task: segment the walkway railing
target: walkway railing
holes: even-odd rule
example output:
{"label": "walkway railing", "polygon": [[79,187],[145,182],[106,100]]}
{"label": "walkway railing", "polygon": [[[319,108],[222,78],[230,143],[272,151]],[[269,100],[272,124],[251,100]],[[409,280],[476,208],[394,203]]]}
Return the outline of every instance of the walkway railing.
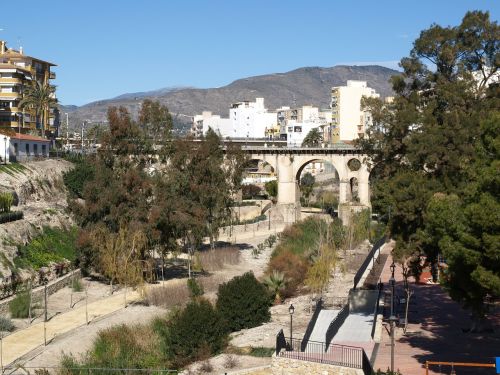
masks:
{"label": "walkway railing", "polygon": [[320,298],[316,303],[315,310],[311,319],[307,327],[306,331],[302,340],[301,349],[303,351],[307,345],[315,325],[320,312],[322,310],[323,302],[322,298]]}
{"label": "walkway railing", "polygon": [[325,336],[325,340],[327,347],[331,342],[331,341],[338,331],[343,324],[346,319],[349,315],[349,303],[347,303],[340,311],[334,319],[333,319],[328,328]]}
{"label": "walkway railing", "polygon": [[303,339],[295,339],[285,338],[281,330],[277,338],[277,342],[280,346],[276,348],[276,355],[281,357],[325,364],[351,368],[363,369],[365,375],[372,375],[372,368],[363,348],[351,346],[334,344],[329,345],[324,342],[309,341],[307,346],[303,348],[302,343]]}
{"label": "walkway railing", "polygon": [[383,283],[380,281],[378,285],[378,291],[375,309],[374,310],[374,315],[373,319],[371,335],[372,339],[374,338],[378,314],[380,303],[380,299],[381,293],[384,287]]}
{"label": "walkway railing", "polygon": [[354,284],[353,289],[356,289],[360,280],[371,262],[375,263],[375,254],[380,247],[384,244],[386,240],[385,236],[381,238],[375,243],[362,264],[356,273],[354,277]]}

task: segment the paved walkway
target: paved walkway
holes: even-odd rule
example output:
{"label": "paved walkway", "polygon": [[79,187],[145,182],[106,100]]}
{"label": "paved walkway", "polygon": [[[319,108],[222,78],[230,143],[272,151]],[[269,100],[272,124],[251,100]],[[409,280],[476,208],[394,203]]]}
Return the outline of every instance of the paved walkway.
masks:
{"label": "paved walkway", "polygon": [[[415,303],[410,305],[409,324],[407,334],[403,334],[402,328],[396,328],[395,359],[395,367],[405,375],[414,375],[425,374],[424,365],[426,360],[433,361],[443,361],[493,363],[493,357],[500,355],[500,335],[498,331],[498,316],[497,321],[496,333],[481,334],[463,333],[462,329],[467,329],[470,325],[469,314],[450,298],[440,285],[412,284],[414,294],[412,298]],[[390,346],[389,325],[385,322],[382,331],[382,336],[375,362],[374,369],[387,369],[390,365]],[[456,374],[462,375],[471,374],[493,374],[492,369],[468,368],[455,368]],[[393,260],[389,256],[382,273],[382,281],[387,287],[391,272],[389,266]],[[396,286],[396,294],[403,295],[401,268],[397,267],[395,272]],[[443,366],[440,370],[437,366],[429,370],[429,374],[451,374],[451,368]]]}

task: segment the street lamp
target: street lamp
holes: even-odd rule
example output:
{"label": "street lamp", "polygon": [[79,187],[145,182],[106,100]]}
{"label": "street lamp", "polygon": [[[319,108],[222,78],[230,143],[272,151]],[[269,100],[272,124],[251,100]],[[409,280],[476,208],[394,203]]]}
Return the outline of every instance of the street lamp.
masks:
{"label": "street lamp", "polygon": [[290,318],[290,344],[293,351],[293,344],[292,340],[293,336],[293,316],[295,308],[294,308],[293,304],[291,304],[288,310],[289,310]]}
{"label": "street lamp", "polygon": [[394,370],[394,345],[395,347],[394,340],[394,324],[397,319],[394,313],[394,306],[395,284],[395,279],[394,275],[396,266],[393,259],[391,266],[390,265],[391,273],[391,277],[389,281],[391,286],[391,314],[389,318],[390,324],[391,347],[391,372],[395,371]]}
{"label": "street lamp", "polygon": [[7,162],[7,138],[8,137],[4,136],[4,163],[6,166]]}

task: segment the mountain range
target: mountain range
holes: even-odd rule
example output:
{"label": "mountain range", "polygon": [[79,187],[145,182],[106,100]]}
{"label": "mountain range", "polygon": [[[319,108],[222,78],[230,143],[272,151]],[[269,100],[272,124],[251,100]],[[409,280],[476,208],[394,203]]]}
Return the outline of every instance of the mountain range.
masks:
{"label": "mountain range", "polygon": [[127,93],[111,99],[101,100],[79,106],[60,105],[60,109],[63,114],[68,112],[70,121],[70,129],[78,128],[83,121],[89,121],[93,123],[102,123],[106,121],[106,114],[108,106],[124,106],[134,115],[138,113],[142,100],[147,98],[159,101],[167,106],[174,117],[174,127],[179,133],[183,133],[191,124],[191,117],[204,111],[211,111],[224,117],[228,116],[229,107],[231,103],[247,100],[253,101],[257,97],[264,97],[267,109],[273,110],[284,105],[293,107],[310,104],[324,108],[328,108],[330,100],[330,93],[333,86],[345,85],[347,80],[360,80],[367,81],[369,87],[373,88],[383,97],[392,95],[392,89],[389,80],[391,76],[399,74],[398,71],[377,65],[361,66],[352,66],[340,65],[332,67],[304,67],[284,73],[277,73],[257,76],[240,79],[220,88],[210,88],[204,89],[188,87],[171,87],[147,92]]}

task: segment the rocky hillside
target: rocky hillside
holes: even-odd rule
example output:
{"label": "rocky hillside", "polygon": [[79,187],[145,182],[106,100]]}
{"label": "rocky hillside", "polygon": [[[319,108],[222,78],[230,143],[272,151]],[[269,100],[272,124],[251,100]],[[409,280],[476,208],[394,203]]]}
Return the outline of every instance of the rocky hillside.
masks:
{"label": "rocky hillside", "polygon": [[127,107],[132,113],[136,114],[143,99],[148,98],[158,100],[166,105],[176,116],[176,122],[177,126],[190,122],[189,117],[208,109],[227,118],[229,105],[234,102],[245,100],[253,100],[257,97],[264,97],[267,108],[274,109],[284,105],[292,106],[297,105],[311,104],[328,109],[331,87],[341,85],[345,85],[347,80],[363,80],[383,96],[390,96],[392,92],[389,82],[390,77],[399,73],[394,70],[379,66],[336,66],[331,68],[313,67],[307,67],[298,69],[285,73],[280,73],[251,77],[237,80],[226,86],[218,88],[201,89],[191,88],[171,88],[139,93],[121,95],[113,99],[94,102],[80,107],[70,106],[63,106],[62,111],[70,113],[70,126],[79,126],[83,120],[89,120],[95,122],[105,122],[107,109],[110,105]]}
{"label": "rocky hillside", "polygon": [[13,258],[17,249],[16,244],[26,244],[39,233],[43,226],[62,227],[70,227],[73,223],[71,218],[66,212],[67,205],[66,198],[66,190],[62,178],[63,172],[71,168],[72,164],[65,161],[48,159],[48,160],[32,162],[21,164],[14,169],[6,167],[0,168],[0,192],[6,191],[15,192],[18,198],[18,205],[13,207],[12,210],[22,210],[25,218],[13,222],[0,224],[0,274],[4,277],[9,276]]}

